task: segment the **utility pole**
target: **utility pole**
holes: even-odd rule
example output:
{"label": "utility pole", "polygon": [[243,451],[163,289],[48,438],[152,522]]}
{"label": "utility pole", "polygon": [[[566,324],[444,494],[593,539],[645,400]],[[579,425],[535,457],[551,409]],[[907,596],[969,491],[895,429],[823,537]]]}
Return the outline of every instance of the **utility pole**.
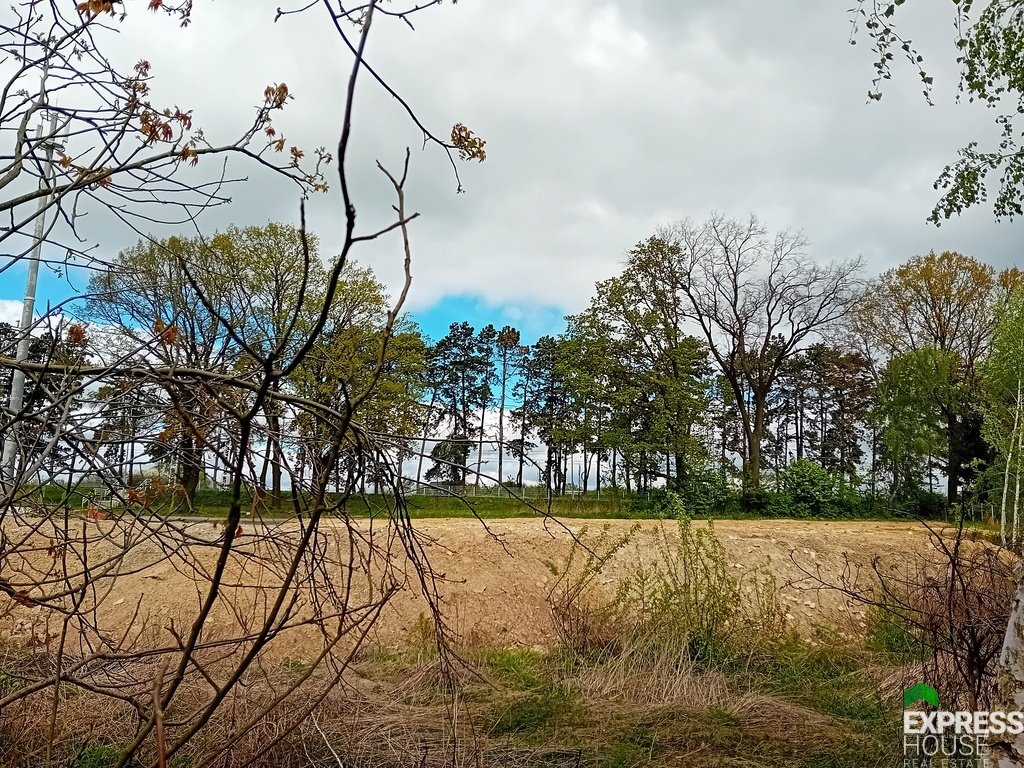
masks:
{"label": "utility pole", "polygon": [[[57,113],[51,113],[49,137],[44,143],[45,155],[43,174],[40,179],[39,189],[46,192],[39,200],[34,232],[34,243],[30,260],[21,320],[19,327],[21,335],[16,353],[16,363],[21,364],[28,359],[31,343],[31,328],[33,324],[34,308],[42,246],[45,233],[45,212],[51,201],[54,171],[53,166],[53,152],[59,146],[54,139],[57,129]],[[18,440],[16,426],[12,423],[6,431],[3,447],[2,465],[5,481],[13,483],[17,468]],[[9,412],[12,419],[18,418],[24,402],[25,374],[22,368],[16,366],[13,373],[9,403]],[[42,124],[35,133],[37,143],[42,139]]]}

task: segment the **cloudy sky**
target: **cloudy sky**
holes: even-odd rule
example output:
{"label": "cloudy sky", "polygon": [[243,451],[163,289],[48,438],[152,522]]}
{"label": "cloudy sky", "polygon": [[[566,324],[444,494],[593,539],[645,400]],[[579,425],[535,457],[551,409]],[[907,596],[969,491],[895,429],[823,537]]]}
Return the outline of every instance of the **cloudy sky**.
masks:
{"label": "cloudy sky", "polygon": [[[936,80],[936,107],[927,106],[913,70],[899,68],[881,103],[867,103],[873,62],[866,41],[849,46],[851,0],[689,0],[594,0],[465,0],[414,16],[415,28],[378,18],[367,57],[410,102],[424,122],[444,135],[455,121],[464,122],[488,141],[486,163],[460,166],[466,191],[459,195],[450,169],[437,149],[421,149],[420,137],[395,102],[366,80],[360,84],[355,120],[356,140],[349,163],[361,226],[386,221],[392,196],[374,166],[376,159],[396,168],[407,145],[413,148],[408,204],[422,214],[413,229],[415,283],[408,307],[435,338],[454,320],[516,324],[528,339],[561,329],[561,316],[585,307],[594,282],[614,274],[626,251],[662,223],[717,211],[740,217],[754,211],[773,228],[803,229],[814,257],[823,261],[862,255],[873,274],[927,250],[959,249],[1001,267],[1017,260],[1018,223],[996,224],[984,209],[936,228],[925,221],[937,196],[931,183],[960,146],[974,139],[991,144],[994,113],[976,105],[957,105],[952,19],[944,9],[906,13],[906,31],[923,49]],[[296,99],[276,122],[293,144],[336,146],[349,58],[320,7],[273,23],[274,4],[198,3],[188,30],[135,8],[114,46],[124,62],[151,59],[159,84],[158,96],[192,110],[212,141],[231,138],[270,82],[287,82]],[[249,174],[250,182],[234,188],[232,205],[210,214],[206,227],[297,220],[298,202],[293,189],[239,162],[234,172]],[[309,204],[309,222],[329,254],[340,244],[342,219],[337,189]],[[397,278],[401,255],[397,238],[365,248],[357,256],[390,282]],[[7,273],[0,289],[0,320],[14,313],[22,291],[19,274]],[[132,240],[127,232],[98,221],[89,235],[111,253]],[[41,283],[45,299],[59,299],[71,289],[49,274]]]}

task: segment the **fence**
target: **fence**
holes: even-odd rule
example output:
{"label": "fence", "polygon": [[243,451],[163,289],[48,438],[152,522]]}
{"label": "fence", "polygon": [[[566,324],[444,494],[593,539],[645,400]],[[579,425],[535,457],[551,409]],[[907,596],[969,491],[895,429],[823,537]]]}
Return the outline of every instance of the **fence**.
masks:
{"label": "fence", "polygon": [[430,484],[430,485],[410,483],[405,490],[407,496],[448,496],[505,498],[546,499],[550,497],[567,498],[602,498],[602,493],[606,496],[622,496],[624,492],[620,489],[598,490],[584,491],[580,488],[568,487],[561,493],[550,492],[546,487],[537,485],[515,486]]}

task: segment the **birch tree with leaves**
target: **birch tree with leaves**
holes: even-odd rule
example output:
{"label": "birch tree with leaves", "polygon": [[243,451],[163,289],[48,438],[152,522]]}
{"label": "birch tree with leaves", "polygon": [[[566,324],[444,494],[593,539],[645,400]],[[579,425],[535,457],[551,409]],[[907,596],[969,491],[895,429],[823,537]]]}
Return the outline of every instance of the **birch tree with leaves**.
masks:
{"label": "birch tree with leaves", "polygon": [[1024,295],[1017,291],[999,306],[989,355],[980,368],[985,395],[983,403],[983,432],[986,439],[996,450],[1002,462],[1002,485],[1000,497],[1000,534],[1003,544],[1016,547],[1021,543],[1020,517],[1021,479],[1024,454],[1024,415],[1022,411],[1024,388]]}

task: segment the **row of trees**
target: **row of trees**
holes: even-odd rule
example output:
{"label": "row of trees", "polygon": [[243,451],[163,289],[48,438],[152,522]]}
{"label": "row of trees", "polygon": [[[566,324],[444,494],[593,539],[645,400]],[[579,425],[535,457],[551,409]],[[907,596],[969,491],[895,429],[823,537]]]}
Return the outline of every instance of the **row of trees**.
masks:
{"label": "row of trees", "polygon": [[[203,374],[199,386],[195,380],[139,380],[130,370],[104,382],[94,404],[97,447],[106,453],[106,467],[122,484],[134,484],[137,463],[163,462],[174,467],[176,486],[192,500],[203,476],[215,479],[242,456],[251,492],[268,494],[272,504],[280,505],[287,475],[318,490],[333,481],[339,487],[366,468],[362,453],[353,444],[334,450],[335,419],[353,409],[352,400],[362,398],[361,427],[383,435],[405,435],[415,432],[418,393],[423,379],[424,342],[404,318],[391,317],[387,293],[368,268],[348,263],[335,280],[322,267],[316,239],[290,226],[271,224],[261,227],[231,228],[207,240],[176,238],[161,242],[143,242],[122,252],[111,267],[93,276],[80,316],[90,324],[93,355],[109,362],[111,358],[136,366],[152,364]],[[217,379],[250,375],[254,367],[275,351],[296,362],[284,365],[254,423],[255,447],[242,452],[240,434],[230,413],[247,405],[244,393],[227,398]],[[308,333],[323,313],[324,321],[317,337]]]}
{"label": "row of trees", "polygon": [[[800,235],[770,232],[754,217],[737,221],[715,216],[700,225],[681,221],[632,248],[619,275],[598,283],[589,307],[568,318],[565,332],[525,345],[517,328],[456,322],[436,343],[425,339],[410,318],[390,315],[388,294],[369,269],[349,263],[333,284],[321,266],[317,241],[284,224],[229,229],[210,238],[139,242],[92,279],[75,341],[42,336],[32,348],[37,359],[117,361],[128,369],[94,387],[95,398],[79,398],[77,419],[92,430],[92,444],[121,485],[137,485],[140,469],[158,461],[172,467],[182,494],[192,500],[204,475],[215,481],[239,456],[240,436],[226,416],[245,402],[224,399],[216,377],[238,376],[283,343],[291,355],[308,346],[299,362],[281,373],[253,425],[256,436],[244,458],[250,492],[278,505],[288,486],[379,488],[388,473],[402,467],[408,482],[459,485],[502,482],[518,486],[537,480],[556,494],[574,488],[644,491],[656,486],[733,482],[750,494],[779,480],[792,462],[812,461],[849,487],[906,495],[944,480],[949,502],[959,502],[985,469],[1012,508],[1024,425],[1016,406],[1014,332],[999,325],[1013,315],[1021,272],[996,269],[953,251],[916,257],[871,281],[862,279],[859,261],[822,265],[809,259]],[[332,451],[333,418],[362,390],[362,436]],[[132,368],[150,364],[203,373],[202,382],[138,378]],[[52,476],[76,468],[66,455],[50,451],[46,467]],[[327,320],[313,341],[304,333],[323,311]],[[483,472],[485,454],[496,459],[496,470]]]}
{"label": "row of trees", "polygon": [[772,237],[755,218],[740,222],[716,216],[700,226],[685,222],[666,229],[631,250],[621,275],[597,284],[590,308],[568,319],[568,330],[557,339],[542,339],[525,359],[524,404],[514,411],[547,446],[548,468],[568,452],[593,456],[596,479],[645,489],[658,480],[682,485],[710,470],[739,477],[745,491],[761,489],[766,471],[776,480],[790,462],[810,459],[849,484],[904,495],[944,479],[948,501],[959,503],[984,469],[996,470],[995,437],[986,441],[986,414],[1005,407],[1005,396],[990,375],[995,328],[1022,279],[1016,268],[999,271],[969,256],[951,252],[916,257],[873,280],[862,280],[857,261],[823,266],[807,261],[800,238],[785,232]]}

